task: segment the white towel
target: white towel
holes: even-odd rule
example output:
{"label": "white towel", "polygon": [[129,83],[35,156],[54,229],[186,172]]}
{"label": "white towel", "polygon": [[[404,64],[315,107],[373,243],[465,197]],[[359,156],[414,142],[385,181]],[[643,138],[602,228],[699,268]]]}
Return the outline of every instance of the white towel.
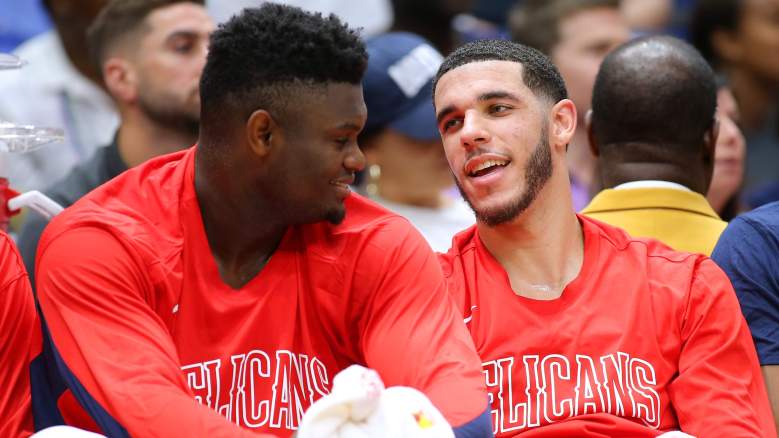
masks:
{"label": "white towel", "polygon": [[366,437],[389,438],[453,438],[454,434],[449,424],[424,394],[415,389],[407,387],[394,387],[386,389],[375,371],[356,365],[352,365],[335,376],[331,393],[314,403],[304,415],[297,436],[299,438],[362,438]]}
{"label": "white towel", "polygon": [[68,426],[54,426],[42,430],[32,435],[31,438],[105,438],[104,436]]}

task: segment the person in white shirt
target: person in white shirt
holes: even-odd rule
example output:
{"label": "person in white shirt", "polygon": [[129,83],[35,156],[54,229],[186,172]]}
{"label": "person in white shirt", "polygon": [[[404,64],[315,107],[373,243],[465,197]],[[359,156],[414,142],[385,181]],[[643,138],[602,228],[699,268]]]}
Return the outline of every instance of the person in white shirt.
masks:
{"label": "person in white shirt", "polygon": [[397,32],[386,34],[367,40],[369,56],[368,66],[363,82],[363,89],[368,115],[366,125],[358,140],[366,156],[367,168],[360,188],[367,196],[393,211],[407,218],[422,234],[434,250],[444,252],[450,247],[452,236],[476,222],[473,213],[454,189],[454,181],[442,147],[432,102],[432,80],[442,60],[441,54],[420,36],[410,33]]}

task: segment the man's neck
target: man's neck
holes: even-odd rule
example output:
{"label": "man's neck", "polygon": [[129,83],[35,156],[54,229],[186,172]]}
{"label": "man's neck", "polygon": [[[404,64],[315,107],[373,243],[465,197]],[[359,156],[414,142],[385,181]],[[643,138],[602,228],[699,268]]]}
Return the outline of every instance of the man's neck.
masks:
{"label": "man's neck", "polygon": [[513,222],[494,227],[490,227],[480,222],[477,225],[480,237],[485,246],[507,272],[512,288],[517,295],[540,300],[549,300],[559,298],[567,284],[579,274],[583,260],[584,244],[582,228],[573,210],[571,203],[570,189],[566,185],[567,193],[546,193],[546,199],[536,199],[532,206]]}
{"label": "man's neck", "polygon": [[[208,166],[196,157],[195,188],[205,232],[211,252],[216,262],[222,280],[233,288],[238,289],[247,283],[259,273],[268,261],[280,243],[289,224],[273,221],[269,214],[259,217],[254,212],[264,210],[257,207],[258,199],[244,199],[246,191],[236,190],[243,185],[237,179],[241,171],[232,176],[229,166]],[[267,212],[273,209],[263,209]]]}
{"label": "man's neck", "polygon": [[136,166],[154,157],[178,151],[193,145],[197,139],[197,133],[173,129],[154,123],[147,118],[137,115],[131,115],[124,112],[122,116],[122,124],[119,129],[118,142],[119,153],[128,168]]}

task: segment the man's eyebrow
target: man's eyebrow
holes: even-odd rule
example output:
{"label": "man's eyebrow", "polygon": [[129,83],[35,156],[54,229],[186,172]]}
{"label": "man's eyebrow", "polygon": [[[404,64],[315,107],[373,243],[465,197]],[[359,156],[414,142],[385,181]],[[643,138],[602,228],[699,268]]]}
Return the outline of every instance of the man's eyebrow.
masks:
{"label": "man's eyebrow", "polygon": [[478,97],[478,101],[486,101],[494,99],[508,99],[516,101],[521,100],[517,96],[511,93],[504,91],[492,91],[483,94]]}
{"label": "man's eyebrow", "polygon": [[[516,101],[520,101],[520,99],[515,95],[509,92],[503,91],[490,91],[482,94],[476,99],[481,102],[488,101],[494,99],[508,99]],[[456,110],[455,105],[449,105],[443,109],[438,113],[436,117],[439,125],[445,117]]]}
{"label": "man's eyebrow", "polygon": [[352,122],[346,122],[336,126],[334,129],[337,130],[354,130],[358,131],[362,129],[362,125]]}
{"label": "man's eyebrow", "polygon": [[184,30],[177,30],[169,34],[165,39],[167,41],[171,41],[177,38],[186,38],[190,39],[199,37],[199,33],[195,31],[183,29]]}

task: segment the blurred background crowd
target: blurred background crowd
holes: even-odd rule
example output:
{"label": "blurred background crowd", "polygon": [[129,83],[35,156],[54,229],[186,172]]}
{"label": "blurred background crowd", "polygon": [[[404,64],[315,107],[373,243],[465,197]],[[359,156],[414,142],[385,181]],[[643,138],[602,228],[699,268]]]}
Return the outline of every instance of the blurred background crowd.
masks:
{"label": "blurred background crowd", "polygon": [[[547,54],[560,69],[579,114],[578,131],[568,150],[574,206],[580,212],[604,186],[596,158],[590,149],[585,128],[593,86],[600,63],[610,50],[637,35],[670,34],[691,42],[711,64],[719,78],[718,113],[720,123],[713,177],[705,197],[722,220],[779,198],[779,130],[777,104],[779,85],[779,0],[429,0],[289,0],[285,3],[340,16],[362,30],[367,40],[389,32],[410,32],[423,37],[440,53],[431,54],[431,66],[463,42],[486,38],[509,38],[537,48]],[[7,176],[18,190],[41,190],[65,205],[127,168],[160,153],[188,146],[196,140],[197,110],[166,95],[180,78],[154,63],[145,66],[139,105],[149,126],[181,127],[177,133],[153,131],[112,153],[108,146],[118,142],[117,128],[127,114],[121,93],[109,86],[90,52],[85,30],[105,2],[100,0],[0,0],[0,52],[13,52],[28,63],[25,68],[0,74],[0,120],[63,128],[67,140],[24,154],[0,155],[0,175]],[[415,42],[401,41],[377,41],[371,48],[371,61],[364,91],[370,116],[360,141],[369,161],[359,183],[361,192],[410,218],[437,250],[446,250],[453,234],[473,222],[472,214],[456,192],[440,143],[426,83],[408,92],[387,76],[387,69],[415,47]],[[215,24],[244,8],[259,4],[260,0],[207,0],[204,7]],[[204,59],[205,52],[196,40],[185,40],[177,50],[188,51],[191,58]],[[139,146],[155,137],[169,140],[164,147]],[[22,240],[22,253],[34,253],[36,239]],[[178,65],[178,70],[190,68],[197,77],[202,61]],[[15,223],[15,232],[24,234],[22,223],[37,220],[31,214]],[[36,236],[45,223],[33,225]]]}

